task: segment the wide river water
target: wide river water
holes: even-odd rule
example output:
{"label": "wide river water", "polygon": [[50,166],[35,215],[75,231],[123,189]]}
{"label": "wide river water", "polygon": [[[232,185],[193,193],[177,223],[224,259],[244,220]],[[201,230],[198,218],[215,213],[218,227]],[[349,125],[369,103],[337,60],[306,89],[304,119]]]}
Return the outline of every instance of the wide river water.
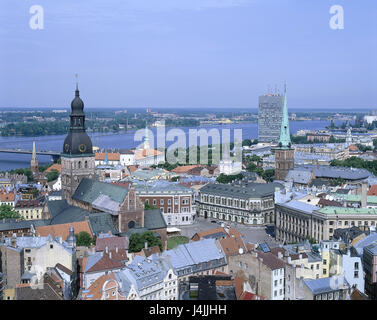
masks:
{"label": "wide river water", "polygon": [[[40,151],[44,150],[55,151],[62,151],[64,139],[66,135],[48,135],[50,136],[26,137],[0,137],[0,148],[10,148],[31,150],[33,141],[36,141],[36,149]],[[135,132],[130,131],[126,133],[109,134],[90,133],[93,145],[102,148],[112,148],[129,149],[137,146],[142,142],[134,140]],[[242,129],[242,139],[256,139],[258,135],[258,127],[256,123],[249,123],[247,124],[233,124],[223,125],[205,126],[198,128],[186,127],[178,128],[185,133],[188,148],[188,134],[190,129],[230,129],[231,133],[231,140],[233,140],[233,129]],[[18,154],[0,153],[0,171],[3,171],[12,169],[29,167],[30,163],[31,155],[23,154]],[[331,123],[328,121],[290,121],[290,129],[292,134],[296,133],[299,129],[317,130],[323,129]],[[51,161],[50,156],[38,156],[39,164],[45,164]],[[150,128],[154,134],[155,145],[157,145],[156,128]],[[167,147],[175,141],[165,143]],[[166,127],[166,133],[173,128]]]}

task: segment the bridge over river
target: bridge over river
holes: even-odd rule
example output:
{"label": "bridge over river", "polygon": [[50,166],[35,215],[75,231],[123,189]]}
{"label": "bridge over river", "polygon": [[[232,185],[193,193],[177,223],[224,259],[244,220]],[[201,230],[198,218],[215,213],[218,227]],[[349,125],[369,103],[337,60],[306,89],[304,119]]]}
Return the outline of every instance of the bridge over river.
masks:
{"label": "bridge over river", "polygon": [[[32,150],[16,149],[4,148],[0,148],[0,152],[2,153],[25,154],[32,154]],[[51,156],[52,159],[55,163],[60,157],[60,152],[54,151],[36,151],[36,154],[39,155],[46,155]]]}

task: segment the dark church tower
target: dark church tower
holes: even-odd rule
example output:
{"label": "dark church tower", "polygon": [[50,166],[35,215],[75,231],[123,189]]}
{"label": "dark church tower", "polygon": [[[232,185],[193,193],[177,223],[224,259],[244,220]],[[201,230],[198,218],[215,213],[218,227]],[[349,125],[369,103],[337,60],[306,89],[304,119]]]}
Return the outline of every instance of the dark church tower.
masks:
{"label": "dark church tower", "polygon": [[84,104],[79,95],[78,85],[76,84],[75,98],[73,100],[71,104],[70,125],[69,132],[64,142],[63,151],[61,155],[62,171],[62,195],[70,204],[72,196],[83,178],[95,179],[95,160],[91,140],[85,131],[85,123]]}
{"label": "dark church tower", "polygon": [[285,88],[283,111],[283,113],[280,138],[278,147],[274,149],[275,153],[275,180],[284,181],[287,175],[288,171],[294,169],[294,150],[291,145],[288,114],[287,105],[286,89]]}

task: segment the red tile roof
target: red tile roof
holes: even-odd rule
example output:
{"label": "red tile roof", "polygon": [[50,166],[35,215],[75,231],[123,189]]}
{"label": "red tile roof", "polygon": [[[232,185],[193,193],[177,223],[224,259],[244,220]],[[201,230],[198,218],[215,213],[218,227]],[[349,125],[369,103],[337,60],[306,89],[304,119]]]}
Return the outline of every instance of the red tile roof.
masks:
{"label": "red tile roof", "polygon": [[69,234],[69,229],[72,225],[74,229],[74,233],[77,234],[83,231],[87,232],[89,235],[93,236],[87,220],[84,220],[84,221],[68,223],[64,224],[52,225],[42,226],[36,227],[36,234],[43,237],[50,235],[54,237],[62,237],[64,241],[68,238]]}
{"label": "red tile roof", "polygon": [[55,163],[44,171],[46,173],[53,171],[51,170],[57,170],[60,174],[62,170],[62,165],[60,164]]}
{"label": "red tile roof", "polygon": [[[107,153],[108,162],[109,161],[120,161],[120,153]],[[95,152],[95,160],[98,161],[104,161],[106,153],[97,152],[96,154]]]}
{"label": "red tile roof", "polygon": [[121,249],[128,249],[128,241],[127,237],[120,237],[112,236],[114,237],[102,238],[97,238],[96,243],[96,251],[105,251],[106,247],[111,251],[116,250],[116,248]]}
{"label": "red tile roof", "polygon": [[372,185],[367,193],[368,196],[372,196],[377,195],[377,185]]}

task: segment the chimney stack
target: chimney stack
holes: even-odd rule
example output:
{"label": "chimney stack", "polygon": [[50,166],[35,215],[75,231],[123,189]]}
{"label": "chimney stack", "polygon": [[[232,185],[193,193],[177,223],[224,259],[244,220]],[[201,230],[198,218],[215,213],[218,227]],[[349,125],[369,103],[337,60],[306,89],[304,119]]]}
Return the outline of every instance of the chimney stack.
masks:
{"label": "chimney stack", "polygon": [[106,246],[105,249],[106,254],[108,254],[109,253],[108,246]]}
{"label": "chimney stack", "polygon": [[118,253],[118,246],[116,246],[115,249],[116,253]]}
{"label": "chimney stack", "polygon": [[112,254],[110,250],[109,254],[109,258],[112,259]]}
{"label": "chimney stack", "polygon": [[361,191],[361,207],[363,208],[367,207],[367,195],[368,183],[364,181],[362,182]]}
{"label": "chimney stack", "polygon": [[145,249],[148,249],[148,242],[145,242]]}

